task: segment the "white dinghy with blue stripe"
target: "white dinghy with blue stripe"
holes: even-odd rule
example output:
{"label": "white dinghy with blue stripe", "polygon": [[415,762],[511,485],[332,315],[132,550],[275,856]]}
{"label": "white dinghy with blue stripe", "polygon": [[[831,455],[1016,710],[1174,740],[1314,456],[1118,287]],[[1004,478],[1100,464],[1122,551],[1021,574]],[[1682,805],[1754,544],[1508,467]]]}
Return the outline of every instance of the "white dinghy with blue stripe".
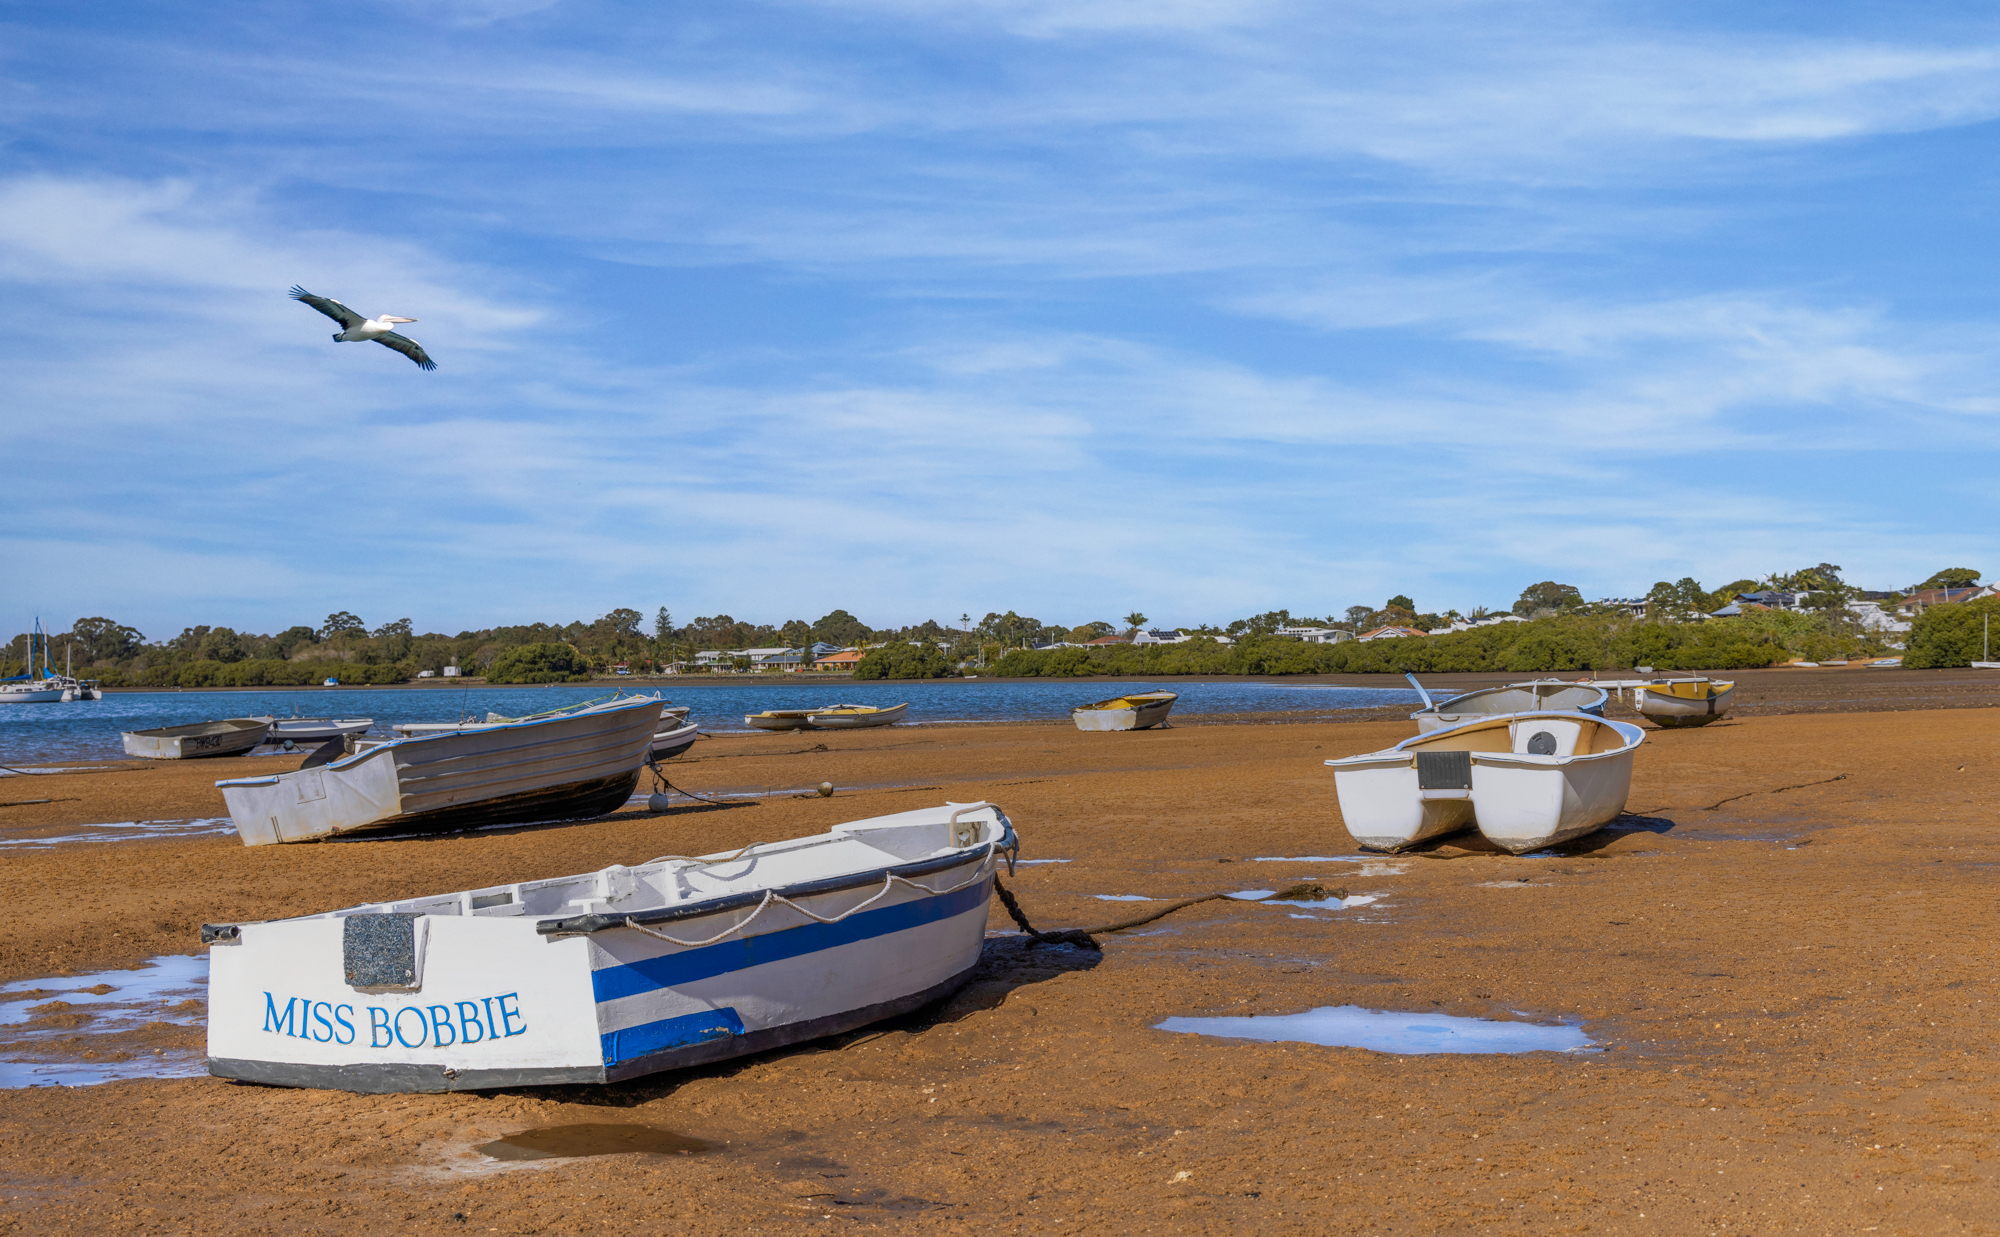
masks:
{"label": "white dinghy with blue stripe", "polygon": [[979,961],[997,863],[1019,849],[1010,821],[997,805],[982,802],[929,808],[842,824],[824,834],[699,857],[675,856],[573,876],[357,907],[287,920],[203,926],[211,960],[208,1056],[212,1075],[264,1083],[368,1092],[428,1092],[620,1080],[752,1053],[837,1033],[915,1009],[960,988]]}

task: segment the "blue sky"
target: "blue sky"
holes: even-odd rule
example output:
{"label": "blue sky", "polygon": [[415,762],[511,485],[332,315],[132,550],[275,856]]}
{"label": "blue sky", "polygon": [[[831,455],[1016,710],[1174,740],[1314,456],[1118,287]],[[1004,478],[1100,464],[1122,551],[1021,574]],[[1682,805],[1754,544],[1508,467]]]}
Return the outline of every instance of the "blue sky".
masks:
{"label": "blue sky", "polygon": [[[105,613],[161,637],[197,621],[270,631],[343,609],[428,630],[592,617],[618,606],[779,622],[843,607],[879,626],[1007,608],[1070,624],[1140,609],[1161,623],[1220,621],[1275,607],[1323,615],[1406,592],[1425,610],[1503,605],[1541,578],[1617,596],[1691,573],[1708,585],[1829,560],[1867,587],[1902,587],[1945,565],[1990,569],[1996,390],[1995,118],[2000,117],[2000,15],[1975,5],[1348,3],[1170,0],[643,4],[526,0],[357,0],[341,5],[0,4],[0,291],[8,302],[0,557],[11,624]],[[294,282],[372,313],[402,313],[440,366],[426,374],[383,347],[331,343],[332,324],[283,296]]]}

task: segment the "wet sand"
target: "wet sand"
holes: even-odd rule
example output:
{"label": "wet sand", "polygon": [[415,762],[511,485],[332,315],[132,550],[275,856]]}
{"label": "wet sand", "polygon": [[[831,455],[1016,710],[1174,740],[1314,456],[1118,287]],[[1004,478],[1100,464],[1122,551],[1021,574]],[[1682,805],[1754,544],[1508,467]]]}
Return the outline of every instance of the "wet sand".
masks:
{"label": "wet sand", "polygon": [[[771,795],[745,804],[446,838],[245,849],[226,836],[4,849],[0,885],[14,911],[0,929],[0,981],[128,966],[160,953],[194,953],[199,922],[293,914],[791,836],[929,801],[993,798],[1014,816],[1029,857],[1073,861],[1025,868],[1010,883],[1039,927],[1097,924],[1144,908],[1093,897],[1276,888],[1309,876],[1381,900],[1346,912],[1209,902],[1085,951],[992,943],[981,979],[952,1002],[885,1027],[697,1071],[611,1086],[445,1096],[357,1096],[188,1079],[0,1092],[0,1229],[11,1232],[734,1232],[914,1225],[927,1232],[1301,1232],[1936,1233],[2000,1229],[1992,1130],[1999,1097],[1985,1003],[2000,999],[1989,957],[2000,850],[1991,826],[1997,710],[1876,681],[1871,712],[1830,688],[1815,712],[1753,712],[1703,730],[1651,734],[1638,756],[1629,817],[1556,857],[1513,858],[1454,843],[1423,855],[1354,863],[1254,863],[1257,856],[1352,856],[1321,759],[1382,747],[1411,733],[1410,723],[1189,725],[1143,734],[1086,735],[1051,724],[708,739],[668,772],[701,793],[843,787],[832,800]],[[1581,1023],[1607,1051],[1581,1055],[1413,1056],[1169,1034],[1151,1028],[1167,1016],[1272,1014],[1340,1005]],[[0,842],[105,822],[221,816],[213,778],[250,772],[243,760],[0,780],[0,801],[60,800],[0,810]],[[645,1123],[707,1142],[705,1153],[494,1162],[472,1148],[531,1126]],[[133,1032],[135,1053],[193,1031]]]}

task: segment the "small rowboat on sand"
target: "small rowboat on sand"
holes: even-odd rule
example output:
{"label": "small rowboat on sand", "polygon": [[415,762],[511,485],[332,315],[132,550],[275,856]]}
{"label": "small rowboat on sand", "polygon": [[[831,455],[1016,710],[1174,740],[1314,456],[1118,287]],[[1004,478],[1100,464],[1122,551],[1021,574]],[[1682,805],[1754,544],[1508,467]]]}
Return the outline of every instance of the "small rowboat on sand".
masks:
{"label": "small rowboat on sand", "polygon": [[908,707],[907,703],[885,708],[865,705],[836,703],[811,709],[770,710],[745,716],[745,723],[755,728],[773,731],[813,729],[846,729],[889,725],[903,719]]}
{"label": "small rowboat on sand", "polygon": [[671,719],[662,719],[662,728],[655,733],[651,748],[651,757],[656,760],[666,759],[680,755],[689,749],[700,736],[698,724],[688,724],[671,728]]}
{"label": "small rowboat on sand", "polygon": [[1663,680],[1638,689],[1634,692],[1634,707],[1650,721],[1664,728],[1696,727],[1715,721],[1726,713],[1735,684],[1728,681],[1712,681],[1705,679]]}
{"label": "small rowboat on sand", "polygon": [[631,867],[362,906],[291,919],[202,927],[211,962],[207,1051],[210,1074],[262,1083],[368,1092],[436,1092],[619,1080],[731,1058],[839,1033],[921,1007],[958,989],[979,962],[998,858],[1019,848],[1006,815],[993,803],[951,804],[842,824],[823,834],[700,857],[664,857]]}
{"label": "small rowboat on sand", "polygon": [[831,706],[813,712],[808,719],[812,729],[840,729],[863,728],[891,725],[903,719],[908,707],[906,702],[894,706],[880,707],[844,704]]}
{"label": "small rowboat on sand", "polygon": [[354,833],[434,831],[590,817],[614,810],[628,800],[648,756],[660,713],[658,701],[639,698],[615,708],[373,743],[358,740],[356,753],[325,765],[269,776],[217,782],[245,845],[311,841]]}
{"label": "small rowboat on sand", "polygon": [[1469,827],[1516,855],[1582,836],[1613,820],[1623,809],[1629,792],[1633,757],[1646,732],[1637,726],[1571,712],[1541,712],[1488,718],[1413,737],[1389,749],[1324,762],[1334,769],[1340,813],[1348,831],[1364,849],[1395,851]]}
{"label": "small rowboat on sand", "polygon": [[179,759],[243,755],[263,741],[269,730],[269,718],[239,718],[121,733],[124,749],[129,755],[151,759]]}
{"label": "small rowboat on sand", "polygon": [[321,742],[367,732],[373,726],[374,718],[309,718],[287,717],[271,719],[269,740],[274,743],[288,741],[296,743]]}
{"label": "small rowboat on sand", "polygon": [[1470,692],[1432,704],[1428,693],[1412,674],[1407,676],[1426,700],[1427,707],[1411,715],[1421,733],[1447,728],[1483,718],[1513,713],[1545,711],[1574,711],[1601,716],[1610,695],[1604,688],[1552,680],[1525,682]]}
{"label": "small rowboat on sand", "polygon": [[785,731],[807,729],[811,728],[810,717],[817,710],[807,709],[790,710],[770,710],[745,716],[745,723],[754,728],[772,731]]}
{"label": "small rowboat on sand", "polygon": [[1127,731],[1148,729],[1165,721],[1178,697],[1178,693],[1167,691],[1137,693],[1076,707],[1071,710],[1071,717],[1080,731]]}

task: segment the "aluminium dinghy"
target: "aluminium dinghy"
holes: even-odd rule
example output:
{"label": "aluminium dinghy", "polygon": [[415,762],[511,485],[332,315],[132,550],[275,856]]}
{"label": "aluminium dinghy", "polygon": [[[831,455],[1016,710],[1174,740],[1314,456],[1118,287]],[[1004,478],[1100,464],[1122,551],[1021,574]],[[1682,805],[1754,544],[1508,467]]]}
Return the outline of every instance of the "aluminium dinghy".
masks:
{"label": "aluminium dinghy", "polygon": [[208,757],[239,756],[247,753],[266,738],[270,727],[270,718],[238,718],[120,733],[123,746],[128,755],[150,759],[184,759]]}
{"label": "aluminium dinghy", "polygon": [[356,753],[325,765],[269,776],[217,782],[244,845],[312,841],[356,833],[404,833],[583,818],[613,811],[629,799],[649,754],[659,717],[659,701],[638,697],[611,708],[370,743],[355,739]]}
{"label": "aluminium dinghy", "polygon": [[1165,722],[1179,695],[1169,690],[1137,693],[1074,707],[1071,711],[1072,719],[1080,731],[1127,731],[1147,729]]}
{"label": "aluminium dinghy", "polygon": [[1699,727],[1714,722],[1726,714],[1735,686],[1734,682],[1695,678],[1678,680],[1662,680],[1634,689],[1634,706],[1646,719],[1663,728]]}
{"label": "aluminium dinghy", "polygon": [[1543,680],[1519,683],[1465,693],[1436,703],[1413,675],[1405,675],[1426,701],[1426,707],[1410,715],[1422,734],[1485,718],[1514,713],[1549,711],[1574,711],[1602,717],[1609,695],[1605,688],[1556,680]]}
{"label": "aluminium dinghy", "polygon": [[367,1092],[431,1092],[570,1083],[604,1083],[726,1059],[838,1033],[906,1012],[952,993],[966,981],[980,958],[997,863],[1019,849],[1010,822],[998,806],[985,802],[934,807],[837,825],[828,833],[695,858],[675,856],[580,875],[373,904],[299,918],[202,927],[210,957],[208,1065],[215,1076],[265,1083]]}
{"label": "aluminium dinghy", "polygon": [[1636,725],[1570,712],[1538,712],[1483,719],[1413,737],[1389,749],[1332,760],[1341,815],[1350,835],[1365,849],[1397,851],[1471,826],[1508,852],[1520,854],[1588,834],[1619,816],[1628,797],[1634,755],[1646,732]]}

